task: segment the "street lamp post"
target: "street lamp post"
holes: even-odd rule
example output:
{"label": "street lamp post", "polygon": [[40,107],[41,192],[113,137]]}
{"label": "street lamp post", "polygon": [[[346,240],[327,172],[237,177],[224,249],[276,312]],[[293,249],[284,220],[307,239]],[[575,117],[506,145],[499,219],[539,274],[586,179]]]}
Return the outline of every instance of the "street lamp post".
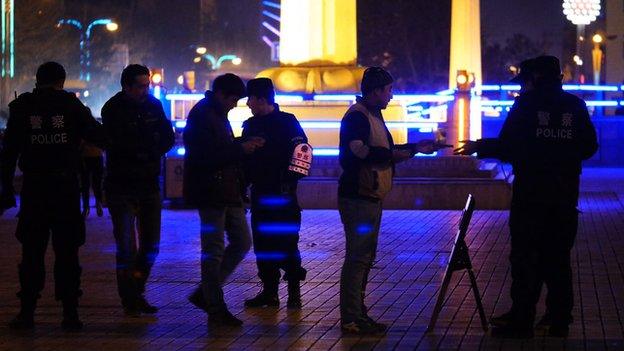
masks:
{"label": "street lamp post", "polygon": [[[205,54],[200,54],[201,56],[195,57],[193,61],[196,63],[200,62],[203,57],[211,64],[212,70],[218,70],[225,61],[231,61],[235,65],[239,65],[242,63],[242,59],[240,57],[231,54],[223,55],[217,58],[210,54],[205,53],[206,50],[201,50]],[[201,51],[197,50],[198,55]]]}
{"label": "street lamp post", "polygon": [[79,20],[73,19],[61,19],[56,26],[60,27],[62,25],[72,25],[80,31],[80,80],[90,81],[90,64],[91,66],[90,43],[91,33],[94,27],[100,25],[105,26],[107,30],[113,32],[118,29],[118,24],[109,19],[97,19],[88,24],[85,29],[83,25]]}
{"label": "street lamp post", "polygon": [[577,26],[576,46],[575,59],[575,78],[579,80],[580,67],[583,62],[583,52],[582,48],[585,37],[584,39],[585,26],[596,20],[597,17],[600,13],[601,6],[600,4],[600,0],[564,0],[562,5],[563,7],[563,12],[568,20]]}

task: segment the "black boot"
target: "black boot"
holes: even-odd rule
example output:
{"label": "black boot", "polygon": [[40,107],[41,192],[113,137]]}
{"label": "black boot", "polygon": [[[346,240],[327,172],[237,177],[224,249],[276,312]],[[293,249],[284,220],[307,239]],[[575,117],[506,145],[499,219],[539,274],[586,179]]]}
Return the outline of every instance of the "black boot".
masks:
{"label": "black boot", "polygon": [[25,330],[34,328],[34,313],[36,306],[36,300],[21,300],[21,307],[20,311],[17,316],[12,319],[9,323],[9,328],[17,330]]}
{"label": "black boot", "polygon": [[257,296],[251,299],[245,300],[245,307],[279,307],[278,288],[278,284],[264,284],[263,289]]}
{"label": "black boot", "polygon": [[300,280],[289,280],[288,283],[288,293],[287,308],[292,309],[300,309],[302,306],[301,297],[300,284]]}
{"label": "black boot", "polygon": [[63,319],[61,325],[63,330],[70,331],[75,331],[83,329],[83,323],[79,319],[77,307],[78,307],[78,301],[75,299],[68,300],[63,300]]}
{"label": "black boot", "polygon": [[223,308],[218,311],[214,312],[210,312],[208,316],[208,321],[210,325],[215,326],[227,326],[238,327],[243,325],[243,321],[237,318],[224,306]]}

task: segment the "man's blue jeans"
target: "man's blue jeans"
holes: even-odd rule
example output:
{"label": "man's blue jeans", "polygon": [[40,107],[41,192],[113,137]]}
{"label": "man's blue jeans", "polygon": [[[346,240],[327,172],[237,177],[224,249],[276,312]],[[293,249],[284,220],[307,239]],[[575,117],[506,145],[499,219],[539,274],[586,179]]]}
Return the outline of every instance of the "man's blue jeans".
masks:
{"label": "man's blue jeans", "polygon": [[382,212],[382,203],[361,199],[339,198],[338,206],[346,237],[346,249],[345,258],[341,273],[340,290],[340,306],[341,320],[343,324],[363,319],[367,316],[367,309],[364,304],[365,291],[369,273],[376,255],[377,246]]}
{"label": "man's blue jeans", "polygon": [[[222,285],[249,251],[251,246],[251,239],[244,208],[240,207],[209,207],[199,209],[199,213],[201,225],[201,286],[199,287],[207,305],[209,312],[217,312],[225,307]],[[226,233],[229,244],[225,247],[225,235]]]}
{"label": "man's blue jeans", "polygon": [[159,251],[161,223],[161,201],[159,191],[138,195],[107,193],[107,202],[112,219],[117,251],[116,255],[118,291],[124,306],[132,307],[138,297],[144,293],[146,282]]}

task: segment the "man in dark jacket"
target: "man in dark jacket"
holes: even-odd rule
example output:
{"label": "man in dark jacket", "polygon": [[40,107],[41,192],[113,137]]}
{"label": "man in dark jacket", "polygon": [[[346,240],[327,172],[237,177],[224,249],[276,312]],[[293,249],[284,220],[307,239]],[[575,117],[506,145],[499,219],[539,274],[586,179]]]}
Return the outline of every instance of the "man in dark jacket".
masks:
{"label": "man in dark jacket", "polygon": [[[340,297],[341,328],[345,333],[370,334],[385,332],[387,326],[377,322],[368,316],[364,298],[369,273],[376,254],[382,211],[382,201],[391,189],[395,164],[406,160],[413,156],[413,152],[394,145],[392,137],[385,124],[381,110],[385,109],[392,98],[392,87],[393,79],[389,73],[380,67],[370,67],[364,73],[361,85],[362,97],[358,97],[356,103],[349,108],[341,122],[340,132],[339,159],[343,172],[339,180],[338,197],[338,206],[346,237],[346,248],[345,259],[341,274]],[[423,153],[432,153],[438,148],[431,140],[425,140],[417,144],[417,151]]]}
{"label": "man in dark jacket", "polygon": [[551,55],[534,58],[533,69],[534,90],[524,92],[516,100],[506,120],[498,138],[469,141],[462,147],[456,150],[456,154],[469,155],[475,153],[481,158],[497,158],[512,164],[514,173],[513,192],[509,223],[511,236],[511,251],[510,258],[512,274],[510,323],[492,329],[493,336],[523,338],[532,337],[536,306],[543,281],[548,287],[551,324],[549,331],[550,336],[567,336],[572,317],[573,296],[570,254],[576,236],[578,221],[577,205],[582,161],[591,157],[598,149],[595,130],[583,100],[562,90],[559,60]]}
{"label": "man in dark jacket", "polygon": [[159,177],[161,169],[161,157],[173,146],[174,136],[172,127],[159,100],[148,94],[150,71],[144,66],[133,64],[124,69],[121,76],[122,90],[106,102],[102,109],[102,121],[110,142],[107,152],[107,173],[105,181],[105,189],[109,210],[111,214],[117,249],[116,257],[118,290],[125,313],[132,316],[142,313],[156,313],[157,308],[149,304],[144,297],[145,285],[159,250],[160,235],[161,205],[159,186]]}
{"label": "man in dark jacket", "polygon": [[106,137],[101,126],[92,116],[90,110],[79,101],[74,94],[64,91],[65,70],[59,63],[47,62],[39,67],[36,74],[37,84],[33,92],[23,94],[10,104],[10,113],[0,159],[2,188],[0,195],[0,214],[15,204],[13,182],[16,164],[19,158],[19,166],[23,173],[23,184],[16,236],[22,245],[22,260],[18,267],[21,290],[18,294],[21,302],[21,312],[10,322],[10,327],[18,329],[31,329],[34,325],[34,310],[45,280],[45,253],[51,233],[55,259],[54,271],[55,285],[55,298],[63,302],[63,317],[62,328],[67,329],[81,329],[82,325],[77,313],[78,299],[82,294],[80,287],[81,268],[79,263],[78,250],[85,240],[84,220],[80,213],[80,197],[78,177],[80,166],[80,144],[83,139],[102,147]]}
{"label": "man in dark jacket", "polygon": [[[242,321],[231,314],[227,308],[223,294],[222,285],[250,249],[251,241],[243,203],[244,193],[244,183],[241,164],[244,155],[252,153],[264,143],[260,138],[244,141],[240,138],[235,138],[227,116],[229,111],[235,107],[239,99],[245,96],[245,85],[238,76],[229,73],[218,77],[213,82],[212,91],[207,91],[204,98],[191,109],[184,132],[185,155],[184,172],[184,196],[187,204],[198,209],[201,225],[200,229],[201,241],[201,284],[189,298],[190,302],[209,313],[209,323],[236,326],[242,325]],[[229,244],[225,249],[224,233],[226,231]]]}
{"label": "man in dark jacket", "polygon": [[247,104],[254,115],[243,124],[243,138],[261,137],[266,140],[264,147],[248,157],[245,162],[245,170],[251,186],[251,219],[254,249],[259,277],[263,285],[262,291],[255,297],[245,301],[245,307],[279,306],[278,289],[281,268],[285,271],[284,280],[288,282],[288,295],[287,308],[301,308],[300,281],[305,279],[306,271],[301,264],[301,257],[298,247],[301,213],[296,194],[297,182],[302,175],[296,166],[292,167],[293,151],[306,149],[301,154],[308,153],[308,162],[311,162],[311,149],[307,143],[307,138],[295,116],[280,110],[274,99],[275,94],[272,81],[266,77],[249,80],[247,87],[248,99]]}

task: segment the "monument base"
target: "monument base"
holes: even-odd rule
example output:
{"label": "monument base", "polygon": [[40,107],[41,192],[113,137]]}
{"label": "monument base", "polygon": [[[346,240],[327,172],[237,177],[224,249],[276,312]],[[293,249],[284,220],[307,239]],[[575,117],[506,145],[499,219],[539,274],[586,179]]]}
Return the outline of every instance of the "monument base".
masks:
{"label": "monument base", "polygon": [[267,69],[260,72],[256,77],[264,77],[272,80],[277,91],[288,93],[304,93],[308,94],[339,93],[345,94],[359,92],[360,88],[360,84],[365,68],[356,66],[348,66],[332,65],[324,66],[320,65],[318,66],[284,66]]}

